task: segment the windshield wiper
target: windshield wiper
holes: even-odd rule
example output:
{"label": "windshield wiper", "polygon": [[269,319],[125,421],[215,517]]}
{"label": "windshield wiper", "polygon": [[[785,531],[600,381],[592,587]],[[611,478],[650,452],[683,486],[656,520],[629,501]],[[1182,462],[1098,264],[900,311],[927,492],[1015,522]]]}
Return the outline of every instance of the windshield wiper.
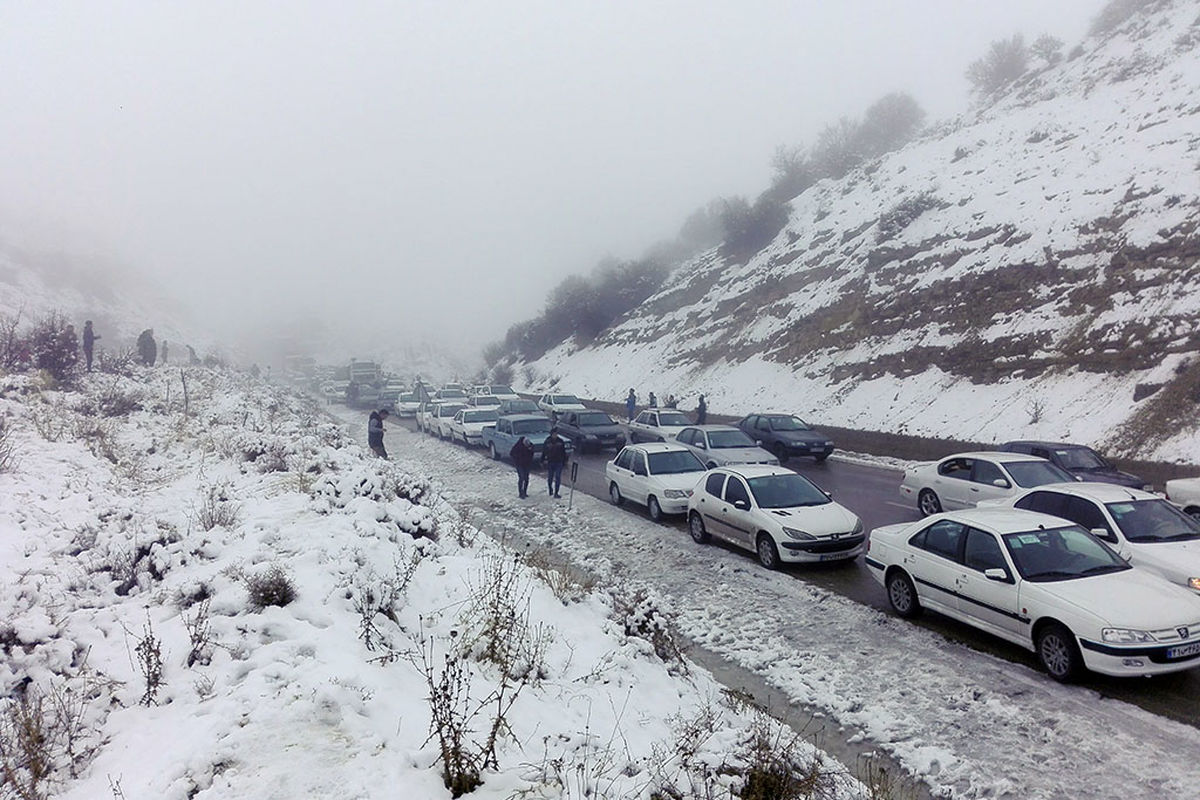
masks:
{"label": "windshield wiper", "polygon": [[1067,578],[1073,578],[1078,577],[1081,573],[1061,571],[1062,570],[1051,570],[1028,575],[1028,580],[1035,580],[1043,578],[1050,578],[1054,577]]}
{"label": "windshield wiper", "polygon": [[1200,538],[1200,533],[1194,532],[1186,532],[1162,538],[1161,541],[1180,541]]}
{"label": "windshield wiper", "polygon": [[1080,575],[1087,575],[1098,574],[1104,572],[1120,571],[1129,568],[1129,565],[1106,564],[1104,565],[1095,565],[1084,570]]}

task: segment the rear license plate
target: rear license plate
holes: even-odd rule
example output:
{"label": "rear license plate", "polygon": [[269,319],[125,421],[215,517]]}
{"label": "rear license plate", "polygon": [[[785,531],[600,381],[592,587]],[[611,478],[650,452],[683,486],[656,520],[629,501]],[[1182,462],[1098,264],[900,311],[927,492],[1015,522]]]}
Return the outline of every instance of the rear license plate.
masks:
{"label": "rear license plate", "polygon": [[1166,658],[1171,659],[1180,658],[1200,654],[1200,642],[1196,642],[1187,645],[1171,648],[1166,651]]}

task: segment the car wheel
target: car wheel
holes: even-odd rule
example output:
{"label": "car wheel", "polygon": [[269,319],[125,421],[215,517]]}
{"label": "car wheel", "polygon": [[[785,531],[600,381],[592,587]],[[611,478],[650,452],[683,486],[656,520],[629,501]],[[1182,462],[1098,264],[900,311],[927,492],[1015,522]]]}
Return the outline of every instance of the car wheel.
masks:
{"label": "car wheel", "polygon": [[767,533],[759,533],[757,541],[756,549],[760,563],[768,570],[776,570],[779,566],[779,557],[778,550],[774,541]]}
{"label": "car wheel", "polygon": [[1074,636],[1066,627],[1058,623],[1048,623],[1038,631],[1035,641],[1038,659],[1051,677],[1060,682],[1067,682],[1074,678],[1081,669],[1082,659]]}
{"label": "car wheel", "polygon": [[914,618],[920,614],[922,609],[914,586],[910,578],[902,571],[897,569],[887,576],[886,586],[889,603],[898,616],[908,619]]}
{"label": "car wheel", "polygon": [[656,522],[661,521],[663,514],[661,507],[657,498],[652,495],[648,498],[647,505],[648,513],[651,519]]}
{"label": "car wheel", "polygon": [[699,544],[703,544],[708,542],[710,537],[706,529],[702,518],[698,512],[692,512],[689,517],[689,532],[694,541]]}
{"label": "car wheel", "polygon": [[489,454],[493,460],[500,460],[500,455],[495,446],[494,442],[489,442]]}
{"label": "car wheel", "polygon": [[615,505],[619,506],[623,504],[623,498],[619,488],[615,482],[611,482],[609,493],[611,502]]}
{"label": "car wheel", "polygon": [[1200,521],[1200,507],[1191,506],[1185,509],[1185,513],[1197,520]]}
{"label": "car wheel", "polygon": [[828,453],[824,453],[815,456],[815,463],[822,463],[828,458],[829,454]]}
{"label": "car wheel", "polygon": [[777,442],[774,446],[773,451],[781,464],[787,461],[788,457],[788,452],[786,446],[781,442]]}
{"label": "car wheel", "polygon": [[940,513],[942,509],[941,503],[936,493],[928,489],[924,489],[919,493],[918,500],[918,508],[924,516]]}

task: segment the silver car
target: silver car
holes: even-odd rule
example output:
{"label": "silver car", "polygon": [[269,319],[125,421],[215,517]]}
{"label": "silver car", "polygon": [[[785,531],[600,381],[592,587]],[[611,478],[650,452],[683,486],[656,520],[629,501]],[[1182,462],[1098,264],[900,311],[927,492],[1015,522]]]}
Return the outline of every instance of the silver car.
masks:
{"label": "silver car", "polygon": [[676,435],[676,441],[689,449],[710,469],[722,466],[737,464],[756,464],[779,465],[778,458],[768,451],[761,448],[746,434],[734,426],[719,424],[687,426]]}

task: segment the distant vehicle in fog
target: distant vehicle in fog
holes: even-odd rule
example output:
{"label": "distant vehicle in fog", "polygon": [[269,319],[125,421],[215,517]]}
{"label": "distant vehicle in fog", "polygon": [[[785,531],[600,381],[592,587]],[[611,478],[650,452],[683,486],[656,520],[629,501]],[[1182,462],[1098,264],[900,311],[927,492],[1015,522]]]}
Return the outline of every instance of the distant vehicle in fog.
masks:
{"label": "distant vehicle in fog", "polygon": [[482,444],[483,439],[482,434],[485,427],[495,424],[498,419],[498,415],[494,409],[487,409],[468,407],[458,410],[449,423],[450,437],[451,441],[460,441],[467,447]]}
{"label": "distant vehicle in fog", "polygon": [[1149,491],[1153,488],[1143,479],[1135,475],[1119,470],[1099,453],[1090,447],[1077,444],[1024,440],[1005,442],[1000,448],[1002,451],[1029,454],[1045,459],[1084,481],[1108,483]]}
{"label": "distant vehicle in fog", "polygon": [[818,463],[823,461],[834,451],[834,442],[825,434],[813,428],[796,415],[775,413],[759,413],[746,416],[735,424],[762,447],[771,451],[782,462],[793,456],[812,456]]}
{"label": "distant vehicle in fog", "polygon": [[623,447],[626,442],[625,431],[612,417],[603,411],[593,410],[576,411],[571,410],[561,412],[556,424],[557,431],[562,437],[571,441],[576,449],[580,451]]}
{"label": "distant vehicle in fog", "polygon": [[566,411],[574,411],[587,410],[586,406],[574,395],[568,394],[548,393],[541,396],[537,402],[538,407],[553,419],[557,419],[558,415]]}

